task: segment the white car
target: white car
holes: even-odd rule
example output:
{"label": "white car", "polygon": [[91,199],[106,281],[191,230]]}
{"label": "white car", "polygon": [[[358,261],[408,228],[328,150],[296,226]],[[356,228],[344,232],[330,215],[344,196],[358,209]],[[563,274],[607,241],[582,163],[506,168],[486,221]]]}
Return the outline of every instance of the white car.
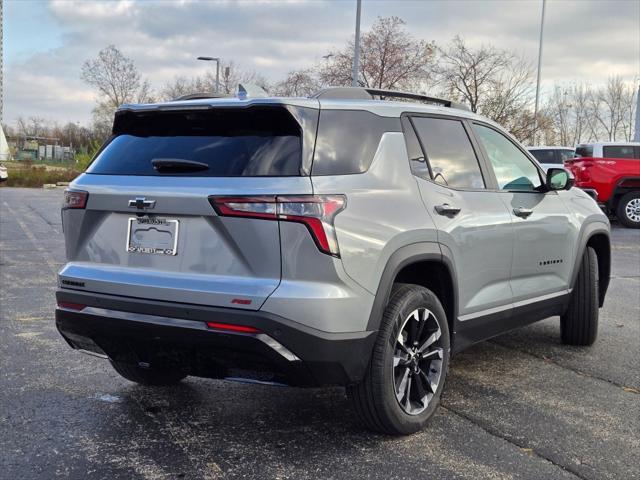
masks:
{"label": "white car", "polygon": [[6,166],[0,163],[0,182],[7,180],[8,176],[8,172]]}
{"label": "white car", "polygon": [[537,146],[535,147],[527,147],[527,149],[536,159],[546,172],[550,168],[564,168],[564,161],[574,158],[575,150],[569,147],[555,146]]}

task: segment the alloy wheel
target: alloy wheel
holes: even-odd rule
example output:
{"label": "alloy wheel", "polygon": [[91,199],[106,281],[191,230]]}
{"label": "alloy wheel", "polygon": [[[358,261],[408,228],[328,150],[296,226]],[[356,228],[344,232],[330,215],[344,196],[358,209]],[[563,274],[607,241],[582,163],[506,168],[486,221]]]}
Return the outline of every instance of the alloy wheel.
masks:
{"label": "alloy wheel", "polygon": [[426,409],[437,390],[442,375],[443,359],[444,352],[441,341],[442,334],[438,320],[432,312],[425,308],[420,308],[413,311],[405,318],[396,340],[393,359],[394,389],[397,401],[406,413],[412,415],[418,415]]}
{"label": "alloy wheel", "polygon": [[625,209],[625,213],[628,219],[634,222],[640,222],[640,198],[633,198],[626,204]]}

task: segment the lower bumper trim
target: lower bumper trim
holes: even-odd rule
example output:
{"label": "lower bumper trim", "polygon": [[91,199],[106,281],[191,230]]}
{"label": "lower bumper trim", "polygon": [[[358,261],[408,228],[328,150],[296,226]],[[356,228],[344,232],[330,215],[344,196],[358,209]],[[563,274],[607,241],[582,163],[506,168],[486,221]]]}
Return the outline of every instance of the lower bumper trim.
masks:
{"label": "lower bumper trim", "polygon": [[[147,314],[133,313],[96,307],[85,307],[81,312],[86,314],[114,319],[118,319],[160,325],[169,325],[198,329],[198,327],[193,321]],[[251,333],[229,332],[225,331],[224,335],[240,335],[254,338],[262,342],[280,355],[288,361],[301,361],[298,357],[276,340],[264,333]],[[108,358],[106,355],[89,351],[84,349],[80,349],[87,353],[103,358]],[[212,334],[216,334],[216,330],[210,330],[203,324],[202,330],[208,331]],[[58,307],[58,309],[76,313],[77,310]]]}

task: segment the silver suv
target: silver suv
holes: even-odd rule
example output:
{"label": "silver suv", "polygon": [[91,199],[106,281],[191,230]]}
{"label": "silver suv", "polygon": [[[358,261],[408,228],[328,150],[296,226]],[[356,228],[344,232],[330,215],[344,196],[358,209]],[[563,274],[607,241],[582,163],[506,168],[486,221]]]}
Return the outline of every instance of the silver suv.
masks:
{"label": "silver suv", "polygon": [[598,316],[609,283],[610,259],[609,221],[589,195],[573,187],[564,169],[543,171],[524,148],[499,126],[451,102],[413,94],[357,88],[331,88],[308,98],[210,98],[121,107],[115,115],[113,133],[87,170],[66,191],[62,214],[68,262],[60,272],[56,317],[57,328],[73,348],[109,359],[116,371],[129,380],[148,385],[170,385],[189,375],[213,378],[238,378],[300,386],[345,385],[357,414],[367,427],[392,434],[408,434],[424,426],[439,404],[451,355],[477,342],[553,315],[560,315],[563,342],[587,346],[596,339]]}

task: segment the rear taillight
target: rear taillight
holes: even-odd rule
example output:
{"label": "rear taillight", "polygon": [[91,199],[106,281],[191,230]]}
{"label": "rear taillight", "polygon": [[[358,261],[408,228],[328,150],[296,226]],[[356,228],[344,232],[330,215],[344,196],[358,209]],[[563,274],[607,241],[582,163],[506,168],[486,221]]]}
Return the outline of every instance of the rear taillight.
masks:
{"label": "rear taillight", "polygon": [[89,193],[85,191],[75,190],[70,190],[68,189],[64,191],[63,209],[85,209]]}
{"label": "rear taillight", "polygon": [[220,216],[227,216],[253,218],[294,222],[301,223],[306,226],[319,249],[323,252],[335,256],[339,256],[339,250],[334,225],[334,217],[346,207],[346,197],[342,195],[310,195],[290,196],[229,197],[213,196],[209,197],[210,203]]}

